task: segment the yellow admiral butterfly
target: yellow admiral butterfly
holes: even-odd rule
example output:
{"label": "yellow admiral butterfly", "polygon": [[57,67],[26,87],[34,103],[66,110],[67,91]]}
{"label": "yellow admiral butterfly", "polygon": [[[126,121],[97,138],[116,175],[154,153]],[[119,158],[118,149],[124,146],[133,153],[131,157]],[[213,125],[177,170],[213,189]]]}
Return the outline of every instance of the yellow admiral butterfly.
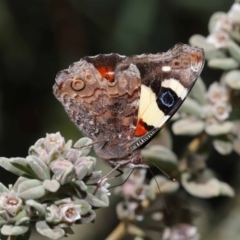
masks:
{"label": "yellow admiral butterfly", "polygon": [[142,157],[139,149],[153,138],[153,137],[173,115],[184,101],[202,70],[204,63],[204,53],[202,49],[182,44],[178,44],[165,53],[135,55],[129,57],[116,54],[102,54],[92,57],[85,57],[79,61],[74,63],[66,70],[59,72],[56,78],[56,82],[53,88],[56,98],[61,102],[69,116],[83,134],[93,140],[95,153],[116,169],[125,167],[129,168],[142,167],[148,167]]}

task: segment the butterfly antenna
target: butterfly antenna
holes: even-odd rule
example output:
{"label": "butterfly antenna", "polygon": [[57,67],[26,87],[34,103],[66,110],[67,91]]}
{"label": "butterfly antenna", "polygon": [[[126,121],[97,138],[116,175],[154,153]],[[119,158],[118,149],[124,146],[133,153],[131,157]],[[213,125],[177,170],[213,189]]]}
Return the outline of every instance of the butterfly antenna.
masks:
{"label": "butterfly antenna", "polygon": [[148,162],[155,166],[159,171],[160,169],[160,172],[164,175],[170,180],[173,182],[177,181],[176,180],[176,179],[171,177],[164,171],[156,164],[155,163],[148,160]]}

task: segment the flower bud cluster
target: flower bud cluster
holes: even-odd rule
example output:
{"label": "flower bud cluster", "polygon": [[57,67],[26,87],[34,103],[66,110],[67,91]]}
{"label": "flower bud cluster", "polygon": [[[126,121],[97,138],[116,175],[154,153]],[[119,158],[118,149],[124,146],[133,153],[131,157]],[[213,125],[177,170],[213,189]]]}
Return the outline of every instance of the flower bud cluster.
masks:
{"label": "flower bud cluster", "polygon": [[[221,12],[217,12],[213,14],[209,22],[209,35],[206,37],[199,35],[193,35],[190,39],[190,43],[193,45],[198,46],[203,48],[208,62],[209,67],[216,68],[224,70],[232,70],[238,68],[240,65],[240,49],[239,45],[240,41],[240,3],[235,2],[232,6],[228,13]],[[234,83],[231,81],[232,85]]]}
{"label": "flower bud cluster", "polygon": [[195,35],[190,38],[190,44],[203,48],[208,62],[208,66],[212,68],[217,68],[224,71],[219,81],[214,81],[207,90],[203,81],[199,78],[190,94],[190,98],[187,98],[180,110],[178,115],[179,119],[173,124],[173,132],[178,135],[187,135],[196,136],[204,132],[208,135],[214,138],[213,143],[214,148],[221,154],[224,155],[231,153],[234,149],[235,152],[240,153],[240,144],[238,134],[234,131],[236,122],[231,119],[237,112],[238,105],[234,104],[237,102],[236,96],[236,91],[240,91],[240,45],[240,3],[235,2],[227,13],[220,12],[214,13],[209,22],[209,29],[210,33],[208,37]]}
{"label": "flower bud cluster", "polygon": [[72,141],[65,142],[65,140],[58,131],[56,134],[49,134],[44,138],[39,139],[29,150],[29,155],[25,158],[8,158],[0,157],[0,165],[7,170],[20,176],[14,185],[9,189],[0,183],[0,220],[1,234],[6,235],[19,235],[26,234],[29,229],[29,221],[36,221],[36,228],[39,233],[51,239],[59,239],[65,236],[69,228],[74,224],[79,224],[92,222],[96,215],[93,208],[107,207],[109,203],[108,195],[109,196],[107,179],[102,179],[101,171],[94,171],[96,163],[96,159],[88,155],[91,149],[92,141],[88,138],[82,138],[72,146]]}

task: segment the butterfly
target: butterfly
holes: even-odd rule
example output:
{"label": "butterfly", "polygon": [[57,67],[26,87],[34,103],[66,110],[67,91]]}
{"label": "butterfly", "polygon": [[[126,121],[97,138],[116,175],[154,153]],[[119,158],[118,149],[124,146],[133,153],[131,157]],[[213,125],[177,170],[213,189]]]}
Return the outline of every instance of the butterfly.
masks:
{"label": "butterfly", "polygon": [[56,98],[61,102],[70,118],[84,135],[92,139],[95,152],[99,157],[108,162],[114,169],[125,168],[148,167],[139,150],[150,141],[154,136],[173,115],[181,105],[187,96],[201,72],[204,65],[204,53],[202,49],[179,43],[165,53],[134,55],[129,57],[113,53],[109,54],[101,54],[93,57],[87,56],[69,66],[69,68],[58,73],[56,77],[56,82],[53,87],[53,91]]}

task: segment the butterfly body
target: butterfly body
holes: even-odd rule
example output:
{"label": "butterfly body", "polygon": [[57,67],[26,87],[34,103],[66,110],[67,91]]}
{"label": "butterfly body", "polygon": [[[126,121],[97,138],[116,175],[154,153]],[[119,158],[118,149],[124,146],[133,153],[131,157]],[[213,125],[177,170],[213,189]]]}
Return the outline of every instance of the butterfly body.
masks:
{"label": "butterfly body", "polygon": [[55,96],[63,105],[70,118],[84,135],[92,139],[94,143],[94,149],[97,155],[106,161],[113,167],[118,166],[131,168],[147,166],[141,156],[139,148],[153,137],[162,127],[167,120],[175,113],[186,97],[200,73],[204,63],[204,57],[203,50],[201,49],[181,44],[177,44],[172,49],[165,53],[136,55],[128,57],[115,54],[103,54],[92,57],[86,57],[71,65],[68,70],[64,70],[59,73],[56,78],[56,83],[53,88]]}

